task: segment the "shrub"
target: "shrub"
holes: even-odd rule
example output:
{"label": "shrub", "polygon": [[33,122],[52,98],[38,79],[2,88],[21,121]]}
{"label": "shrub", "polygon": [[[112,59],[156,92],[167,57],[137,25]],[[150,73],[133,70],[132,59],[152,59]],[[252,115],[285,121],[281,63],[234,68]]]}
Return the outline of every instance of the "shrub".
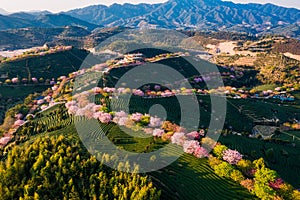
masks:
{"label": "shrub", "polygon": [[7,84],[11,84],[13,82],[9,79],[6,79],[5,82]]}
{"label": "shrub", "polygon": [[274,189],[277,190],[281,188],[283,186],[284,182],[281,178],[277,178],[275,181],[271,181],[269,182],[269,186]]}
{"label": "shrub", "polygon": [[265,167],[265,163],[263,158],[259,158],[261,159],[258,159],[254,161],[253,162],[254,165],[256,169],[260,169]]}
{"label": "shrub", "polygon": [[287,200],[291,199],[290,200],[298,199],[296,198],[294,198],[293,195],[293,188],[290,184],[284,183],[280,184],[280,186],[279,190],[277,190],[277,192],[283,199]]}
{"label": "shrub", "polygon": [[222,162],[222,163],[216,166],[215,167],[214,169],[216,174],[222,177],[225,177],[230,178],[230,176],[234,169],[233,166],[226,162]]}
{"label": "shrub", "polygon": [[252,162],[248,160],[241,159],[237,164],[238,169],[241,170],[241,171],[243,174],[248,176],[250,174],[248,173],[253,167]]}
{"label": "shrub", "polygon": [[277,175],[276,171],[263,167],[262,169],[257,170],[257,172],[255,174],[255,181],[261,184],[265,184],[269,185],[269,182],[274,181],[277,177]]}
{"label": "shrub", "polygon": [[150,122],[150,116],[146,116],[144,115],[141,120],[140,122],[141,126],[145,126],[149,124]]}
{"label": "shrub", "polygon": [[170,122],[169,121],[165,121],[162,126],[162,130],[163,129],[167,132],[176,132],[177,125]]}
{"label": "shrub", "polygon": [[221,160],[215,157],[211,156],[209,158],[209,163],[210,167],[214,169],[217,165],[221,164],[223,162]]}
{"label": "shrub", "polygon": [[[271,181],[275,181],[276,177],[277,177],[277,173],[273,170],[267,169],[269,168],[262,167],[262,168],[257,170],[255,174],[255,178],[254,191],[257,197],[258,197],[262,199],[272,199],[274,198],[276,194],[275,190],[270,187],[269,184]],[[255,163],[261,165],[262,163],[260,158],[258,162]]]}
{"label": "shrub", "polygon": [[241,172],[238,170],[233,170],[230,175],[230,178],[235,181],[240,183],[241,181],[245,179],[245,178],[242,173],[243,172]]}
{"label": "shrub", "polygon": [[209,150],[215,148],[216,142],[216,141],[208,137],[205,137],[201,139],[201,142],[202,146]]}
{"label": "shrub", "polygon": [[300,191],[296,190],[294,190],[292,195],[292,199],[295,200],[300,200]]}
{"label": "shrub", "polygon": [[168,132],[162,135],[162,140],[165,141],[169,141],[172,136],[174,133],[175,132]]}
{"label": "shrub", "polygon": [[217,158],[222,159],[223,157],[223,153],[225,150],[229,150],[227,149],[229,148],[224,145],[218,145],[213,149],[213,153]]}
{"label": "shrub", "polygon": [[244,181],[243,179],[240,183],[243,187],[247,189],[251,192],[254,190],[254,180],[250,179],[245,179]]}
{"label": "shrub", "polygon": [[255,182],[254,187],[254,191],[255,195],[261,199],[265,200],[274,199],[274,198],[276,195],[275,191],[267,185],[261,184],[259,184]]}

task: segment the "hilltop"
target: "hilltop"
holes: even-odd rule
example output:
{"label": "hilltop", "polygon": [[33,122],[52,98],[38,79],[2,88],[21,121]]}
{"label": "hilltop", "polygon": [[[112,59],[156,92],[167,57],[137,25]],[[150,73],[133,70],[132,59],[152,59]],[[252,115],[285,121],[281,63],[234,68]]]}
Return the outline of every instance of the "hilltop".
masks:
{"label": "hilltop", "polygon": [[92,31],[87,30],[81,27],[75,26],[64,26],[66,27],[54,28],[26,28],[18,29],[4,30],[0,31],[0,37],[3,38],[0,42],[0,50],[10,50],[23,49],[30,48],[38,46],[43,46],[45,43],[49,46],[55,46],[60,45],[69,46],[73,46],[79,49],[85,48],[86,49],[92,48],[99,44],[102,41],[107,38],[124,30],[125,29],[119,28],[102,28]]}
{"label": "hilltop", "polygon": [[18,13],[7,15],[1,15],[0,13],[0,30],[27,28],[32,27],[43,28],[47,27],[48,28],[54,27],[75,26],[82,27],[88,30],[93,30],[99,26],[73,17],[68,15],[62,14],[58,14],[44,13],[42,12],[37,15],[32,13]]}

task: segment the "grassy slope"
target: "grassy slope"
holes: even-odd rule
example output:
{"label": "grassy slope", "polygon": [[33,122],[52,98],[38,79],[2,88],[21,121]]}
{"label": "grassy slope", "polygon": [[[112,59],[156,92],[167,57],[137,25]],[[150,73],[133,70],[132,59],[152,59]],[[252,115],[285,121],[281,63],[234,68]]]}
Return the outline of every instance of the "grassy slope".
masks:
{"label": "grassy slope", "polygon": [[[198,159],[189,155],[185,154],[171,165],[158,171],[149,173],[148,174],[153,180],[157,187],[162,190],[162,199],[221,199],[254,199],[254,197],[248,193],[248,191],[232,181],[222,178],[215,174],[208,164],[206,159]],[[148,142],[139,142],[136,140],[130,140],[125,136],[127,144],[121,145],[127,150],[134,150],[136,151],[144,149]],[[69,132],[76,133],[75,126],[67,126],[68,127],[48,134],[65,134]],[[118,127],[112,126],[107,133],[111,136],[120,137],[120,131]],[[236,194],[239,194],[238,198]]]}
{"label": "grassy slope", "polygon": [[25,86],[19,85],[13,86],[3,85],[5,86],[0,86],[0,94],[2,98],[22,98],[27,96],[32,93],[36,92],[39,93],[44,91],[48,88],[52,86],[48,85],[29,85]]}
{"label": "grassy slope", "polygon": [[[69,51],[60,52],[43,56],[27,58],[11,62],[0,63],[0,74],[8,74],[9,78],[17,77],[18,76],[22,78],[28,78],[30,72],[31,77],[34,77],[47,79],[56,78],[60,76],[66,75],[70,73],[79,69],[83,61],[89,53],[83,50],[73,49]],[[0,81],[5,81],[3,80],[0,79]]]}
{"label": "grassy slope", "polygon": [[0,86],[0,122],[1,124],[5,116],[5,112],[10,108],[17,104],[18,103],[22,103],[23,99],[29,95],[30,94],[36,92],[42,92],[46,90],[46,89],[51,86],[45,85],[30,85],[26,86]]}
{"label": "grassy slope", "polygon": [[[206,159],[199,159],[187,154],[185,154],[171,165],[158,171],[149,173],[148,174],[152,179],[157,187],[162,190],[162,199],[231,199],[254,199],[254,197],[248,193],[248,191],[236,183],[216,175],[209,166]],[[110,124],[111,125],[101,125],[103,130],[104,130],[109,138],[120,138],[116,141],[116,145],[121,146],[126,150],[130,151],[141,152],[145,151],[145,146],[150,146],[150,150],[154,150],[162,147],[165,143],[158,139],[153,143],[153,138],[141,139],[134,138],[124,133],[118,126]],[[51,132],[47,132],[36,135],[32,135],[27,142],[32,143],[37,137],[44,137],[44,135],[77,134],[74,124],[66,125],[66,121],[71,121],[67,119],[61,122],[63,126],[58,130]],[[59,125],[60,122],[54,118],[52,119],[53,116],[49,116],[52,112],[61,109],[60,106],[56,106],[39,116],[41,117],[35,120],[36,123],[44,123],[48,126],[53,126],[53,124]]]}

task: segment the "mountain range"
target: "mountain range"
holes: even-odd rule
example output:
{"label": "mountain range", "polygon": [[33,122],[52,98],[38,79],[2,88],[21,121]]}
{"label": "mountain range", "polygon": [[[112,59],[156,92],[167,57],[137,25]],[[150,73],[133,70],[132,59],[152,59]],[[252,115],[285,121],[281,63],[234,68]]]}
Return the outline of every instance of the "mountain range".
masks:
{"label": "mountain range", "polygon": [[82,27],[88,30],[93,30],[98,27],[100,27],[99,25],[93,24],[86,21],[84,21],[80,19],[72,17],[72,16],[60,13],[58,14],[54,14],[44,11],[43,12],[29,13],[24,12],[11,14],[9,15],[0,15],[0,30],[14,29],[19,28],[27,28],[32,27],[47,28],[51,28],[69,26],[75,26]]}
{"label": "mountain range", "polygon": [[262,4],[235,4],[231,2],[224,2],[220,0],[170,0],[164,3],[151,5],[152,4],[141,4],[137,5],[127,4],[114,4],[108,7],[103,5],[93,6],[69,11],[65,13],[67,14],[83,20],[89,20],[93,23],[105,26],[129,26],[136,27],[148,24],[163,28],[206,28],[215,29],[225,27],[229,28],[234,26],[241,25],[248,27],[247,25],[253,26],[266,25],[274,26],[282,24],[292,24],[300,22],[300,10],[290,8],[286,8],[270,4],[260,5]]}
{"label": "mountain range", "polygon": [[194,29],[208,31],[218,31],[222,30],[244,32],[256,34],[259,33],[270,33],[281,34],[296,37],[300,37],[300,10],[292,8],[287,8],[278,6],[271,4],[237,4],[230,2],[218,0],[170,0],[164,3],[154,4],[139,4],[135,5],[126,3],[122,5],[120,4],[114,4],[110,6],[100,5],[89,6],[57,14],[53,14],[48,12],[24,13],[16,13],[4,16],[0,14],[0,30],[15,28],[34,27],[47,27],[78,26],[91,30],[101,26],[108,27],[113,27],[118,26],[134,28],[157,28],[180,29]]}

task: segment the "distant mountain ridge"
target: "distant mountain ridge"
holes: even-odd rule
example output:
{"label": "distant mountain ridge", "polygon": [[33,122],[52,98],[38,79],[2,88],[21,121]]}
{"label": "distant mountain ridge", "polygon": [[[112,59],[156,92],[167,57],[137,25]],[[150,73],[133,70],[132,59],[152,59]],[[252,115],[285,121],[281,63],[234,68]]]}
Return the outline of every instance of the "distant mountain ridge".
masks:
{"label": "distant mountain ridge", "polygon": [[156,9],[160,4],[140,4],[136,5],[127,3],[123,4],[124,5],[114,3],[110,6],[100,5],[91,6],[84,8],[77,9],[66,12],[64,13],[83,20],[90,20],[91,23],[99,24],[101,25],[108,26],[116,22],[117,21],[121,21],[125,22],[126,19],[130,19],[135,17],[142,16]]}
{"label": "distant mountain ridge", "polygon": [[53,14],[45,11],[31,13],[27,12],[14,13],[6,16],[0,15],[0,30],[29,27],[46,27],[50,28],[68,26],[77,26],[82,27],[90,31],[100,26],[111,27],[150,28],[185,29],[195,29],[205,31],[233,31],[250,33],[254,34],[261,33],[272,33],[285,35],[300,38],[300,10],[293,8],[287,8],[270,4],[236,4],[232,2],[217,0],[170,0],[164,3],[152,4],[137,4],[137,5],[126,3],[122,5],[114,3],[110,6],[100,5],[89,6],[84,8],[80,8],[57,14]]}
{"label": "distant mountain ridge", "polygon": [[269,31],[275,28],[293,25],[299,26],[300,22],[300,10],[292,8],[287,8],[278,6],[271,4],[237,4],[230,2],[218,0],[170,0],[166,2],[158,4],[141,4],[135,5],[126,3],[122,5],[118,4],[114,4],[110,6],[98,5],[69,11],[64,13],[83,20],[89,20],[93,23],[109,27],[116,26],[125,26],[135,28],[151,27],[168,28],[214,30],[227,30],[249,32],[257,33]]}
{"label": "distant mountain ridge", "polygon": [[14,29],[21,28],[27,28],[31,27],[42,28],[54,28],[68,26],[75,26],[82,27],[88,30],[93,30],[96,28],[100,27],[100,25],[96,25],[80,19],[72,17],[72,16],[61,13],[57,14],[50,14],[52,13],[45,11],[41,11],[43,12],[23,12],[15,13],[8,15],[0,15],[0,30]]}

